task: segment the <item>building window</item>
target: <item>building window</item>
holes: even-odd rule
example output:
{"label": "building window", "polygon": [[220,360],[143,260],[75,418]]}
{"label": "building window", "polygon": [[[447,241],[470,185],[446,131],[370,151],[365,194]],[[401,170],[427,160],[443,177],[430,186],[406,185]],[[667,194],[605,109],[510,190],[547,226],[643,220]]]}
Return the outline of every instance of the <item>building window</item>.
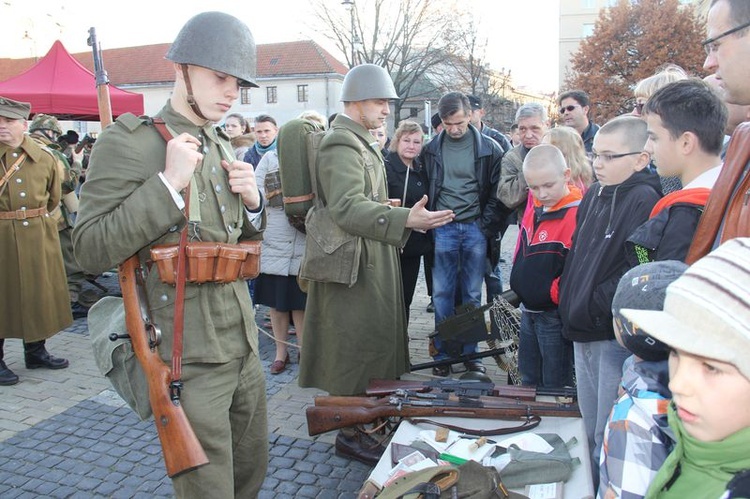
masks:
{"label": "building window", "polygon": [[304,84],[302,85],[297,85],[298,102],[308,102],[308,85]]}
{"label": "building window", "polygon": [[277,103],[277,87],[275,86],[271,86],[267,87],[267,103]]}
{"label": "building window", "polygon": [[582,36],[585,38],[591,36],[594,32],[595,24],[593,23],[587,23],[582,25]]}
{"label": "building window", "polygon": [[247,87],[243,87],[242,89],[241,87],[241,104],[251,104],[251,91],[250,93],[251,88]]}
{"label": "building window", "polygon": [[582,0],[582,8],[587,9],[592,9],[596,7],[596,1],[594,0]]}

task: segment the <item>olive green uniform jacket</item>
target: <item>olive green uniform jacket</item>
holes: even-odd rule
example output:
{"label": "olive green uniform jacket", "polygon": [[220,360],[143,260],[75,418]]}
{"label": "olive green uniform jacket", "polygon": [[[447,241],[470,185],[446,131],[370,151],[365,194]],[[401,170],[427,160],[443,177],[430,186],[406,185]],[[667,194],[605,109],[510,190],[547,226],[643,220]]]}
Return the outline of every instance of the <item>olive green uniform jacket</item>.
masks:
{"label": "olive green uniform jacket", "polygon": [[[21,338],[27,342],[44,340],[72,324],[72,320],[65,273],[58,235],[57,223],[50,214],[23,220],[0,220],[0,307],[2,322],[0,329],[0,338]],[[46,207],[50,213],[59,205],[61,193],[61,178],[63,174],[51,152],[41,147],[26,135],[18,150],[0,143],[0,156],[6,168],[10,168],[21,153],[25,152],[27,156],[20,169],[9,180],[0,197],[0,212]]]}
{"label": "olive green uniform jacket", "polygon": [[[84,269],[94,274],[113,268],[137,252],[143,264],[150,259],[149,248],[156,244],[177,244],[185,216],[172,199],[170,192],[158,174],[164,170],[166,155],[166,142],[148,119],[126,114],[103,131],[92,151],[86,182],[82,186],[78,217],[73,233],[76,258]],[[224,363],[258,351],[258,337],[253,308],[246,283],[240,280],[229,284],[187,284],[185,289],[183,363]],[[175,136],[185,132],[201,140],[204,159],[198,166],[193,177],[195,188],[191,195],[190,218],[201,217],[189,233],[191,239],[231,243],[258,236],[258,232],[249,221],[239,195],[231,194],[226,172],[221,166],[220,159],[233,160],[229,138],[210,123],[200,128],[176,112],[168,102],[159,114]],[[154,266],[148,275],[146,285],[153,321],[162,329],[163,339],[158,350],[165,361],[171,360],[175,295],[175,287],[162,283]]]}
{"label": "olive green uniform jacket", "polygon": [[[357,283],[350,287],[343,284],[310,282],[305,318],[305,335],[301,358],[299,384],[303,387],[317,387],[335,395],[362,394],[371,378],[395,378],[409,370],[407,327],[403,297],[398,247],[403,247],[411,231],[405,228],[409,210],[404,208],[392,208],[383,203],[387,198],[385,171],[382,157],[376,141],[365,128],[340,113],[333,123],[333,130],[322,140],[318,155],[318,195],[327,204],[334,222],[345,231],[363,238]],[[375,168],[374,175],[369,175],[365,168]],[[377,185],[371,185],[370,177],[377,179]],[[364,144],[366,157],[361,153]]]}

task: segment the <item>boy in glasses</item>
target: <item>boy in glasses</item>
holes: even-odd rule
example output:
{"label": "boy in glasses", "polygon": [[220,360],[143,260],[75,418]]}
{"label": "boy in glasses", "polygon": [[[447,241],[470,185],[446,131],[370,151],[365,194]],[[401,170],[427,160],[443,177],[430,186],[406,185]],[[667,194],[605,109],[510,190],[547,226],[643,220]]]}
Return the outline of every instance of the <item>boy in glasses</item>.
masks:
{"label": "boy in glasses", "polygon": [[[579,207],[571,251],[567,258],[561,279],[559,312],[563,323],[563,335],[574,343],[574,353],[578,398],[591,453],[592,469],[597,469],[604,427],[616,396],[622,373],[623,362],[631,353],[616,342],[613,329],[611,305],[619,280],[630,267],[625,257],[625,239],[640,225],[647,220],[652,209],[661,196],[661,189],[658,177],[644,170],[649,162],[649,154],[643,150],[647,139],[647,126],[643,120],[632,116],[622,116],[609,121],[596,133],[592,150],[597,181],[587,191]],[[594,473],[594,489],[598,487],[598,476]]]}
{"label": "boy in glasses", "polygon": [[684,498],[689,497],[712,498],[750,497],[750,377],[750,357],[746,354],[750,348],[750,238],[736,238],[727,242],[689,267],[681,277],[667,287],[663,311],[622,309],[621,313],[639,329],[669,346],[669,388],[673,396],[668,408],[668,420],[676,441],[675,446],[649,486],[646,498]]}
{"label": "boy in glasses", "polygon": [[720,157],[728,111],[718,96],[705,82],[692,78],[671,83],[656,91],[649,99],[643,109],[643,114],[648,126],[648,138],[646,149],[650,151],[659,175],[663,177],[679,177],[683,188],[670,193],[660,200],[651,212],[649,220],[635,230],[626,243],[628,259],[632,265],[659,260],[685,260],[697,226],[711,190],[720,172],[722,162]]}

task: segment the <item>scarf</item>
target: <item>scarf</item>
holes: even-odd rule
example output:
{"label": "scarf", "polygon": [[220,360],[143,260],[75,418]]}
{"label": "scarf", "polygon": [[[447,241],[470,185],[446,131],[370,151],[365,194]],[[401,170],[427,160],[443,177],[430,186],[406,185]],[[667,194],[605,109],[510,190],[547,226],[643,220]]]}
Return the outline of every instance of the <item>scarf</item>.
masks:
{"label": "scarf", "polygon": [[259,142],[255,142],[254,146],[256,150],[260,155],[261,157],[267,153],[267,152],[272,150],[276,150],[277,145],[277,141],[275,138],[274,141],[266,147],[261,146]]}
{"label": "scarf", "polygon": [[670,404],[668,410],[669,427],[673,429],[676,439],[676,445],[656,475],[647,492],[646,499],[657,498],[684,498],[688,497],[719,498],[726,489],[727,483],[740,471],[750,468],[750,428],[745,428],[718,442],[704,442],[691,437],[686,431],[676,412],[674,404]]}

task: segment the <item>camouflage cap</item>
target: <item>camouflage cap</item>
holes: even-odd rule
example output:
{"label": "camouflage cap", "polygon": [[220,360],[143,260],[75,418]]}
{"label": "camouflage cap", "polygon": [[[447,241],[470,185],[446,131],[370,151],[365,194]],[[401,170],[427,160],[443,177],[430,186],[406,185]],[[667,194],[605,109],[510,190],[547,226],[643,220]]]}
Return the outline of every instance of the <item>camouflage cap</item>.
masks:
{"label": "camouflage cap", "polygon": [[52,131],[58,135],[62,135],[62,130],[56,117],[46,114],[36,114],[31,123],[29,127],[29,132],[33,132],[37,130],[48,130]]}
{"label": "camouflage cap", "polygon": [[2,116],[11,119],[28,119],[31,109],[31,104],[26,102],[20,102],[0,96],[0,116]]}

